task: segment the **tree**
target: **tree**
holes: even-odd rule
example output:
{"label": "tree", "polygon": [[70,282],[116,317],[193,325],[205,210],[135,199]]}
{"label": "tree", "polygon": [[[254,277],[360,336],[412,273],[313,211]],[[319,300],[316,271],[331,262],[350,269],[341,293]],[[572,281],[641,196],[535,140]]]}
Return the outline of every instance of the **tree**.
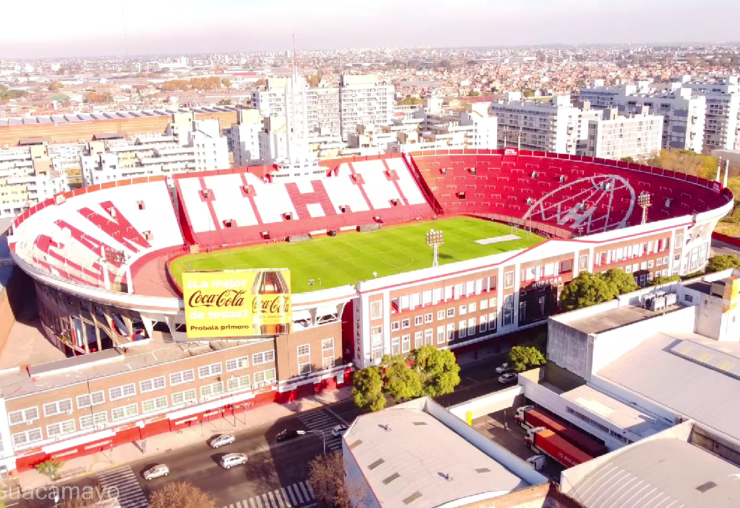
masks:
{"label": "tree", "polygon": [[50,83],[48,87],[49,91],[54,92],[56,92],[62,89],[62,84],[58,81],[54,81]]}
{"label": "tree", "polygon": [[382,359],[381,363],[385,369],[384,389],[395,401],[404,401],[419,397],[422,393],[422,384],[421,377],[418,372],[410,368],[405,358],[400,355],[387,355]]}
{"label": "tree", "polygon": [[57,479],[59,472],[63,466],[63,462],[58,460],[47,460],[36,465],[35,468],[38,472],[46,476],[52,480]]}
{"label": "tree", "polygon": [[633,157],[629,156],[621,159],[619,160],[630,163],[634,163],[635,161]]}
{"label": "tree", "polygon": [[362,409],[368,409],[374,412],[381,410],[385,407],[386,401],[385,397],[382,392],[383,388],[383,381],[379,367],[372,366],[356,372],[353,381],[353,398],[356,406]]}
{"label": "tree", "polygon": [[420,99],[416,97],[406,97],[399,102],[400,105],[417,105],[422,103],[421,99]]}
{"label": "tree", "polygon": [[522,372],[532,367],[544,365],[546,362],[544,355],[536,347],[530,346],[513,346],[509,353],[508,360],[509,365],[513,366],[516,372]]}
{"label": "tree", "polygon": [[232,100],[227,98],[225,98],[218,101],[217,105],[230,105],[232,104]]}
{"label": "tree", "polygon": [[624,294],[638,289],[639,287],[636,283],[633,276],[624,272],[622,269],[611,269],[601,274],[607,284],[612,285],[616,288],[618,294]]}
{"label": "tree", "polygon": [[655,286],[668,283],[673,281],[680,280],[680,275],[674,275],[672,276],[660,276],[655,278],[646,285],[651,286]]}
{"label": "tree", "polygon": [[112,97],[109,93],[105,93],[89,92],[85,98],[85,102],[89,104],[100,104],[109,103],[113,101]]}
{"label": "tree", "polygon": [[523,97],[528,98],[530,98],[534,96],[534,92],[533,90],[529,88],[525,88],[522,93]]}
{"label": "tree", "polygon": [[166,484],[160,489],[153,492],[149,499],[149,508],[215,508],[214,501],[206,493],[189,483],[185,482],[175,482]]}
{"label": "tree", "polygon": [[433,397],[439,396],[454,392],[455,387],[461,382],[459,374],[460,370],[453,352],[449,350],[440,350],[431,345],[429,346],[424,346],[413,352],[412,358],[415,362],[415,368],[420,373],[422,388],[422,395]]}
{"label": "tree", "polygon": [[561,293],[560,302],[561,307],[565,310],[573,310],[597,304],[615,298],[618,294],[616,288],[608,284],[600,274],[593,274],[589,272],[582,272],[568,284]]}
{"label": "tree", "polygon": [[318,87],[318,86],[320,79],[317,73],[316,75],[311,75],[309,78],[308,83],[310,87],[314,88]]}
{"label": "tree", "polygon": [[468,95],[472,97],[476,96],[480,96],[480,92],[473,90],[471,90]]}
{"label": "tree", "polygon": [[707,273],[712,273],[724,270],[730,268],[736,268],[740,269],[740,259],[739,259],[733,255],[717,255],[711,258],[710,257],[706,270]]}
{"label": "tree", "polygon": [[648,165],[682,173],[693,176],[712,179],[716,176],[716,172],[718,165],[718,159],[715,157],[697,154],[689,150],[676,150],[672,151],[662,150],[646,161]]}
{"label": "tree", "polygon": [[343,456],[339,450],[326,455],[319,455],[309,463],[308,480],[317,499],[327,506],[338,508],[365,508],[375,504],[368,488],[357,483],[350,477],[345,476]]}
{"label": "tree", "polygon": [[225,87],[229,88],[232,86],[232,82],[231,79],[227,78],[223,78],[221,81],[222,85]]}

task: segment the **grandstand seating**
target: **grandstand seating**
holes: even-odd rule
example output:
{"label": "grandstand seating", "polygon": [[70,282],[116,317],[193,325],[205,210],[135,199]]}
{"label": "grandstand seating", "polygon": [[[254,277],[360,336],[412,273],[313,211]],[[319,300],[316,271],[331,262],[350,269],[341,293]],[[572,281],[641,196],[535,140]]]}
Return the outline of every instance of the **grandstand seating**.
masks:
{"label": "grandstand seating", "polygon": [[184,236],[206,247],[217,247],[283,240],[288,236],[309,233],[321,233],[376,223],[391,224],[408,222],[422,218],[432,218],[434,212],[416,184],[412,170],[401,157],[389,158],[390,166],[382,159],[339,161],[327,169],[326,177],[284,183],[279,180],[259,176],[262,172],[244,168],[206,173],[176,175],[176,184],[179,199],[185,214],[182,226],[191,228]]}
{"label": "grandstand seating", "polygon": [[15,221],[15,234],[22,239],[15,246],[16,253],[26,261],[58,277],[83,284],[104,287],[105,280],[101,258],[106,257],[109,282],[121,284],[127,282],[127,268],[147,253],[184,244],[169,192],[164,179],[144,179],[131,186],[131,180],[119,182],[113,185],[88,187],[64,194],[58,205],[49,200],[29,214],[25,214]]}

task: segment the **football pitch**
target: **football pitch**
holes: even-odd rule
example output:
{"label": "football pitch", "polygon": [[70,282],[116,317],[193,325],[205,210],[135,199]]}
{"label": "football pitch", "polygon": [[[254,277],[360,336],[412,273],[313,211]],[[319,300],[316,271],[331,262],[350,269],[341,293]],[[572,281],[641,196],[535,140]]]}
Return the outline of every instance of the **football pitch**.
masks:
{"label": "football pitch", "polygon": [[[250,246],[208,253],[188,255],[173,260],[170,266],[172,274],[181,285],[183,271],[223,270],[253,268],[288,268],[291,272],[292,293],[300,293],[340,286],[374,278],[374,271],[380,277],[431,267],[433,256],[432,248],[426,245],[425,234],[432,229],[444,232],[444,245],[440,246],[439,261],[441,265],[530,247],[543,242],[545,238],[516,229],[494,222],[467,217],[450,218],[389,227],[376,231],[364,233],[353,232],[341,233],[335,237],[319,237],[309,241],[293,244],[283,242],[272,244]],[[489,239],[515,234],[518,239],[480,244],[475,241]],[[309,285],[309,279],[314,279],[314,285]]]}

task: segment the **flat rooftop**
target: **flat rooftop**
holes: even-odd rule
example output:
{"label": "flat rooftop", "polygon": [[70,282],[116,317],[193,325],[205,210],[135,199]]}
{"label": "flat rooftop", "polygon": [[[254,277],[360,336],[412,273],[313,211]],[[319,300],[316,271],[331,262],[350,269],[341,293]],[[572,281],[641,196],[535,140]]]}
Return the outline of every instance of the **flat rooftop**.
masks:
{"label": "flat rooftop", "polygon": [[656,312],[645,308],[630,305],[611,310],[585,317],[561,322],[582,332],[588,334],[599,334],[611,330],[630,325],[643,320],[652,318],[667,312],[678,310],[683,307],[679,304],[661,310]]}
{"label": "flat rooftop", "polygon": [[587,385],[582,386],[561,394],[561,397],[582,408],[596,414],[620,428],[631,432],[643,438],[651,436],[671,427],[671,425],[651,414],[640,410],[633,406],[628,405]]}
{"label": "flat rooftop", "polygon": [[658,332],[636,347],[598,371],[597,376],[603,378],[656,402],[676,412],[735,439],[740,439],[740,347],[740,343],[725,343],[714,341],[693,333]]}
{"label": "flat rooftop", "polygon": [[475,495],[482,495],[487,498],[497,497],[531,485],[425,411],[397,406],[380,412],[361,415],[343,438],[382,507],[432,508]]}
{"label": "flat rooftop", "polygon": [[680,439],[660,438],[640,442],[605,456],[606,460],[580,479],[567,494],[587,508],[680,508],[735,508],[740,506],[740,468],[700,448]]}

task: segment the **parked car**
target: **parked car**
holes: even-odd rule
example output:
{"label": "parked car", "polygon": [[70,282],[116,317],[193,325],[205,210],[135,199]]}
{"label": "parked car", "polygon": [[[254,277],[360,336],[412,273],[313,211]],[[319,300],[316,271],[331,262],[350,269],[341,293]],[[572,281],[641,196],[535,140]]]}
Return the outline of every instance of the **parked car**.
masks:
{"label": "parked car", "polygon": [[231,444],[235,442],[235,437],[231,434],[220,434],[210,439],[208,443],[210,447],[216,449],[222,446]]}
{"label": "parked car", "polygon": [[349,427],[345,424],[339,424],[335,426],[334,426],[331,431],[334,437],[338,437],[342,435],[348,428]]}
{"label": "parked car", "polygon": [[514,383],[517,381],[517,373],[513,372],[509,372],[502,375],[498,378],[498,381],[503,384],[507,384]]}
{"label": "parked car", "polygon": [[292,430],[284,429],[277,434],[277,441],[280,442],[292,439],[305,434],[305,431],[299,430]]}
{"label": "parked car", "polygon": [[219,462],[221,466],[226,469],[230,469],[231,467],[241,465],[246,463],[248,459],[247,455],[243,453],[230,453],[232,454],[227,454],[222,457]]}
{"label": "parked car", "polygon": [[163,464],[159,464],[150,468],[143,472],[143,478],[148,481],[157,478],[169,475],[169,469],[167,465]]}
{"label": "parked car", "polygon": [[507,361],[507,363],[504,363],[495,369],[496,373],[501,374],[509,373],[514,371],[514,368],[510,366]]}

